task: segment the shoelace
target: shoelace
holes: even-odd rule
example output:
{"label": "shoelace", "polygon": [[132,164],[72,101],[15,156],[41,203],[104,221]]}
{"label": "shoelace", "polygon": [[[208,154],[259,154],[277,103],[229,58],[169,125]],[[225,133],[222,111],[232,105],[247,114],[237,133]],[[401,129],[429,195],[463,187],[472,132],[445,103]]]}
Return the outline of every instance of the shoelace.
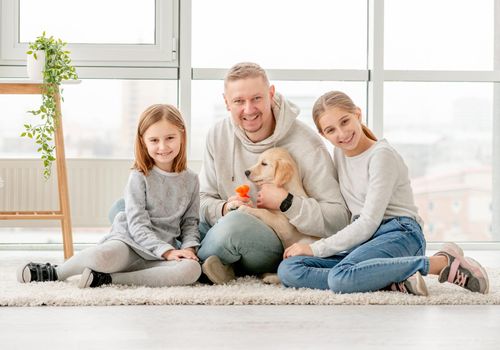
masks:
{"label": "shoelace", "polygon": [[465,286],[466,281],[467,283],[468,275],[461,271],[460,270],[460,260],[455,258],[453,262],[451,263],[448,278],[448,282],[458,285],[462,287],[466,287]]}
{"label": "shoelace", "polygon": [[468,276],[464,273],[460,271],[457,271],[453,283],[462,287],[465,287],[466,282],[468,278]]}
{"label": "shoelace", "polygon": [[53,266],[49,263],[43,264],[31,263],[29,266],[31,272],[33,277],[34,277],[33,280],[42,282],[45,281],[53,281],[57,280],[57,275],[55,269],[56,265]]}
{"label": "shoelace", "polygon": [[409,293],[403,281],[398,283],[393,283],[391,287],[392,290],[394,291],[398,291],[404,293]]}

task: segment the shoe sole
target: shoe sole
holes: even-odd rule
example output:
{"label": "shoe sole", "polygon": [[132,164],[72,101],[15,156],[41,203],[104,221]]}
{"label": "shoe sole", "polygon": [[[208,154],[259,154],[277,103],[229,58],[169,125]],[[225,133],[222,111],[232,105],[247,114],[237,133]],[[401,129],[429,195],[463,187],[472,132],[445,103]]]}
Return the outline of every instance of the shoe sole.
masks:
{"label": "shoe sole", "polygon": [[471,266],[474,268],[479,269],[484,277],[480,280],[483,280],[485,284],[485,288],[484,291],[476,291],[479,293],[485,294],[489,293],[489,278],[487,274],[485,269],[483,268],[481,264],[474,259],[469,257],[466,257],[462,260],[467,262],[469,266]]}
{"label": "shoe sole", "polygon": [[78,288],[83,289],[88,287],[92,282],[92,273],[91,275],[92,270],[89,268],[85,268],[85,269],[82,274],[78,285]]}
{"label": "shoe sole", "polygon": [[427,287],[425,281],[420,273],[420,272],[417,271],[415,274],[416,276],[416,283],[414,291],[414,295],[419,296],[427,296],[429,295]]}
{"label": "shoe sole", "polygon": [[30,283],[31,281],[31,273],[28,267],[27,263],[26,265],[19,267],[16,273],[17,277],[17,281],[20,283]]}
{"label": "shoe sole", "polygon": [[[216,256],[209,256],[202,265],[202,271],[208,278],[212,283],[220,285],[225,284],[229,282],[235,278],[234,275],[230,278],[220,278],[217,273],[212,273],[212,266],[215,265],[220,265],[220,269],[224,269],[224,267],[222,263],[218,257]],[[226,274],[223,271],[222,274]],[[218,267],[215,268],[218,269]]]}

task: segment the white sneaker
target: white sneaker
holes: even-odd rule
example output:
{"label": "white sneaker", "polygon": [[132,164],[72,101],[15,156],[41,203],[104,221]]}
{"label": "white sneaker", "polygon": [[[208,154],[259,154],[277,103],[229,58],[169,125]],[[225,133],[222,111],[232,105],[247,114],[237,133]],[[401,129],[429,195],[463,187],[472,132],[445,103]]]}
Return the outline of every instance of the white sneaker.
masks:
{"label": "white sneaker", "polygon": [[428,291],[424,280],[421,274],[417,271],[414,275],[410,276],[407,280],[397,283],[391,283],[389,290],[394,291],[402,292],[403,293],[410,294],[418,296],[428,296]]}

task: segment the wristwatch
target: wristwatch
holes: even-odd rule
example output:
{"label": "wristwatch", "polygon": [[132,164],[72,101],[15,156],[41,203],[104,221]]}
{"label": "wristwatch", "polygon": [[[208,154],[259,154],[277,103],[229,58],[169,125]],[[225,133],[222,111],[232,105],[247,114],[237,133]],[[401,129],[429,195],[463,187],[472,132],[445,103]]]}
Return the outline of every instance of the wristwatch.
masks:
{"label": "wristwatch", "polygon": [[287,197],[284,199],[280,205],[280,210],[281,212],[285,212],[291,207],[293,200],[293,195],[290,193],[288,193]]}

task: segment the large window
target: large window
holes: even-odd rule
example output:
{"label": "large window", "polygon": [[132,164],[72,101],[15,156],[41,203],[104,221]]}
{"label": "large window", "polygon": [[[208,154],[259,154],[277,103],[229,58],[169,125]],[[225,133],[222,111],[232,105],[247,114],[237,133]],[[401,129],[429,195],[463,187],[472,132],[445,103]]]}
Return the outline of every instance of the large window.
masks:
{"label": "large window", "polygon": [[47,36],[53,36],[67,42],[74,62],[79,66],[170,67],[177,67],[178,13],[178,2],[173,0],[112,0],[100,1],[96,0],[82,1],[46,0],[42,1],[30,0],[1,0],[0,19],[0,29],[2,37],[0,41],[0,65],[5,64],[17,65],[25,63],[25,55],[27,44],[45,31]]}
{"label": "large window", "polygon": [[[58,0],[21,0],[19,14],[19,40],[24,43],[32,41],[44,31],[58,37],[64,37],[67,42],[71,43],[102,44],[155,44],[155,0],[88,0],[81,2]],[[119,7],[119,15],[109,15],[117,12]],[[91,17],[93,25],[88,25]]]}
{"label": "large window", "polygon": [[[199,166],[203,156],[207,131],[215,121],[229,116],[223,101],[223,77],[229,67],[240,61],[254,61],[265,67],[275,88],[301,108],[300,119],[314,129],[310,114],[314,100],[328,90],[346,91],[363,111],[365,121],[381,137],[387,138],[401,154],[408,165],[417,204],[425,223],[424,230],[428,241],[452,240],[470,242],[500,241],[500,101],[500,58],[497,53],[500,43],[500,7],[496,1],[448,0],[292,0],[288,1],[242,0],[179,0],[73,1],[70,7],[64,0],[0,0],[0,78],[24,78],[26,44],[44,30],[68,42],[82,83],[66,86],[63,109],[67,156],[72,159],[132,159],[132,132],[140,111],[152,103],[176,103],[186,120],[190,134],[190,161]],[[0,96],[0,158],[35,158],[35,153],[29,143],[19,137],[23,122],[29,117],[25,112],[38,104],[38,96]]]}
{"label": "large window", "polygon": [[492,239],[492,136],[493,85],[489,83],[385,83],[385,105],[384,132],[387,138],[399,151],[409,167],[415,199],[421,215],[425,222],[424,229],[427,239],[432,241],[467,240],[481,241]]}
{"label": "large window", "polygon": [[427,0],[416,1],[412,0],[385,0],[385,10],[384,27],[385,39],[384,43],[385,51],[385,69],[447,70],[493,70],[494,31],[494,0],[441,0],[437,1]]}
{"label": "large window", "polygon": [[[177,85],[175,81],[169,80],[100,80],[84,80],[79,84],[72,84],[64,85],[64,100],[62,112],[64,120],[65,148],[67,158],[133,158],[133,138],[140,113],[148,106],[155,103],[162,103],[177,104]],[[2,136],[0,140],[0,158],[31,158],[36,157],[36,148],[32,140],[19,137],[23,129],[23,124],[27,122],[31,123],[32,116],[26,112],[38,107],[41,100],[40,95],[0,95],[0,122],[2,126]]]}
{"label": "large window", "polygon": [[339,0],[311,0],[307,2],[300,0],[278,1],[254,0],[250,3],[246,1],[222,0],[213,1],[193,0],[192,30],[193,34],[193,66],[211,68],[229,67],[237,62],[246,61],[259,62],[263,67],[270,68],[293,69],[303,68],[316,69],[366,69],[366,58],[367,16],[366,1],[362,0],[343,1]]}

